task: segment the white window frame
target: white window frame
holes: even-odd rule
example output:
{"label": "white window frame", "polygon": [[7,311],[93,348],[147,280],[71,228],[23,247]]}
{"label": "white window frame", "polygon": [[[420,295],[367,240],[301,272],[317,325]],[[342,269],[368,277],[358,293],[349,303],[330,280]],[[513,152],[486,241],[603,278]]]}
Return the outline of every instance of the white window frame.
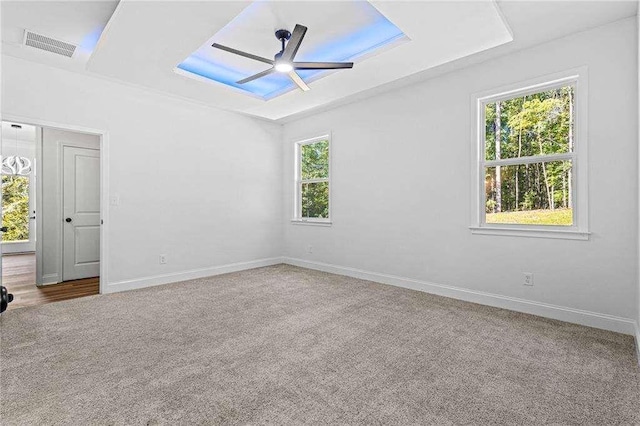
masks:
{"label": "white window frame", "polygon": [[[298,141],[294,143],[295,172],[294,181],[294,216],[291,223],[298,224],[326,226],[331,226],[331,219],[332,215],[331,211],[332,205],[332,188],[331,179],[332,173],[331,156],[332,148],[331,134],[327,133],[320,136],[315,137]],[[301,175],[301,157],[302,153],[301,146],[313,144],[324,140],[328,141],[328,162],[328,178],[302,180]],[[302,212],[302,183],[316,183],[318,182],[327,182],[329,187],[328,208],[328,218],[306,218],[301,216]]]}
{"label": "white window frame", "polygon": [[[473,234],[588,240],[590,233],[588,229],[588,193],[587,120],[588,78],[586,66],[565,72],[472,95],[472,171],[472,216],[470,229]],[[555,154],[485,161],[485,105],[558,88],[567,86],[574,86],[574,148],[572,153]],[[572,164],[572,183],[573,226],[502,224],[486,223],[485,167],[489,167],[528,164],[530,163],[570,160]]]}

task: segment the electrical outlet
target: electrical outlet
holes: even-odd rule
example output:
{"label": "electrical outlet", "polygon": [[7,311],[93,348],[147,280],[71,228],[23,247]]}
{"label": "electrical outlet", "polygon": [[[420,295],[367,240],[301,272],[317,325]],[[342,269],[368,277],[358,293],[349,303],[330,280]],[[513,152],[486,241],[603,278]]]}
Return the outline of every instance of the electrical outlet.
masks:
{"label": "electrical outlet", "polygon": [[313,253],[313,246],[309,244],[306,248],[306,252],[309,254]]}
{"label": "electrical outlet", "polygon": [[165,254],[160,254],[159,257],[159,263],[162,264],[166,264],[167,262],[167,255]]}
{"label": "electrical outlet", "polygon": [[534,284],[534,278],[533,273],[528,272],[524,272],[523,275],[524,275],[524,279],[523,284],[526,286],[533,286]]}

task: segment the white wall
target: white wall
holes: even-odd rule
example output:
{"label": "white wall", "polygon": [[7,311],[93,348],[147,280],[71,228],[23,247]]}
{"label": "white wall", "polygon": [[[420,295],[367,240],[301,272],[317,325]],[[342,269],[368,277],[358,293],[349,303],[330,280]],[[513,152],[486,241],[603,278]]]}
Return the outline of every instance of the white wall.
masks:
{"label": "white wall", "polygon": [[46,284],[57,283],[63,281],[62,270],[62,259],[61,246],[63,217],[62,216],[62,191],[60,177],[61,154],[60,143],[64,142],[67,145],[77,146],[96,149],[100,149],[100,140],[98,136],[47,128],[43,128],[42,133],[42,201],[37,213],[39,217],[38,222],[42,227],[42,251],[41,255],[42,273],[41,283]]}
{"label": "white wall", "polygon": [[[293,225],[286,220],[284,230],[287,257],[339,266],[361,270],[536,302],[540,313],[545,304],[569,308],[556,310],[579,316],[582,310],[600,314],[596,319],[609,322],[608,315],[622,318],[614,327],[631,333],[637,313],[638,240],[637,105],[636,20],[631,18],[544,44],[407,87],[286,124],[284,134],[285,165],[284,180],[285,219],[291,219],[293,209],[293,141],[332,131],[332,227]],[[579,241],[474,235],[468,230],[473,189],[470,185],[471,114],[470,103],[471,94],[586,65],[589,73],[589,161],[590,241]],[[534,287],[522,286],[524,270],[535,274]],[[311,255],[305,249],[310,243],[313,247]]]}
{"label": "white wall", "polygon": [[[123,289],[210,274],[213,267],[276,257],[282,253],[281,202],[281,126],[201,106],[129,86],[3,56],[2,69],[2,113],[11,115],[108,131],[108,182],[110,195],[119,194],[120,206],[107,206],[109,250],[107,254],[108,280],[113,285],[106,290]],[[160,266],[158,254],[168,254],[168,263]]]}

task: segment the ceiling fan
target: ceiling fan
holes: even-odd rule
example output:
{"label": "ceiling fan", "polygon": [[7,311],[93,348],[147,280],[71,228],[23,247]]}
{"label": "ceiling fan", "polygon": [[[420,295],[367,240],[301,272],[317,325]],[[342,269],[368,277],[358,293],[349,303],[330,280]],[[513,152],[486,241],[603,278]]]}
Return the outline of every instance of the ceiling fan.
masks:
{"label": "ceiling fan", "polygon": [[265,63],[272,65],[272,67],[264,71],[238,81],[237,84],[243,84],[252,81],[270,74],[274,72],[286,73],[299,88],[304,91],[308,91],[309,87],[295,70],[320,70],[343,69],[349,69],[353,67],[353,62],[294,62],[295,57],[308,28],[297,23],[292,33],[284,29],[277,30],[275,33],[276,38],[281,41],[282,46],[282,50],[275,55],[273,60],[238,50],[216,43],[212,44],[212,47]]}

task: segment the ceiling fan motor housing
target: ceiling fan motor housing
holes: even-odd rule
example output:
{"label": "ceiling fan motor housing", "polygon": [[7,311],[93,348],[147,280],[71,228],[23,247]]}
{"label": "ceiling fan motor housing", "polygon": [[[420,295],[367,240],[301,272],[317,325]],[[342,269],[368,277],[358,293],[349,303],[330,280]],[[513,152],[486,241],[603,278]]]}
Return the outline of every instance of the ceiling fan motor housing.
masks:
{"label": "ceiling fan motor housing", "polygon": [[278,40],[283,40],[281,39],[288,40],[289,40],[291,36],[291,32],[285,29],[280,29],[275,32],[275,35]]}
{"label": "ceiling fan motor housing", "polygon": [[275,32],[275,35],[277,39],[281,41],[281,45],[282,47],[281,51],[277,54],[276,54],[275,58],[276,62],[283,53],[285,49],[285,43],[289,40],[291,36],[291,32],[285,29],[280,29]]}

